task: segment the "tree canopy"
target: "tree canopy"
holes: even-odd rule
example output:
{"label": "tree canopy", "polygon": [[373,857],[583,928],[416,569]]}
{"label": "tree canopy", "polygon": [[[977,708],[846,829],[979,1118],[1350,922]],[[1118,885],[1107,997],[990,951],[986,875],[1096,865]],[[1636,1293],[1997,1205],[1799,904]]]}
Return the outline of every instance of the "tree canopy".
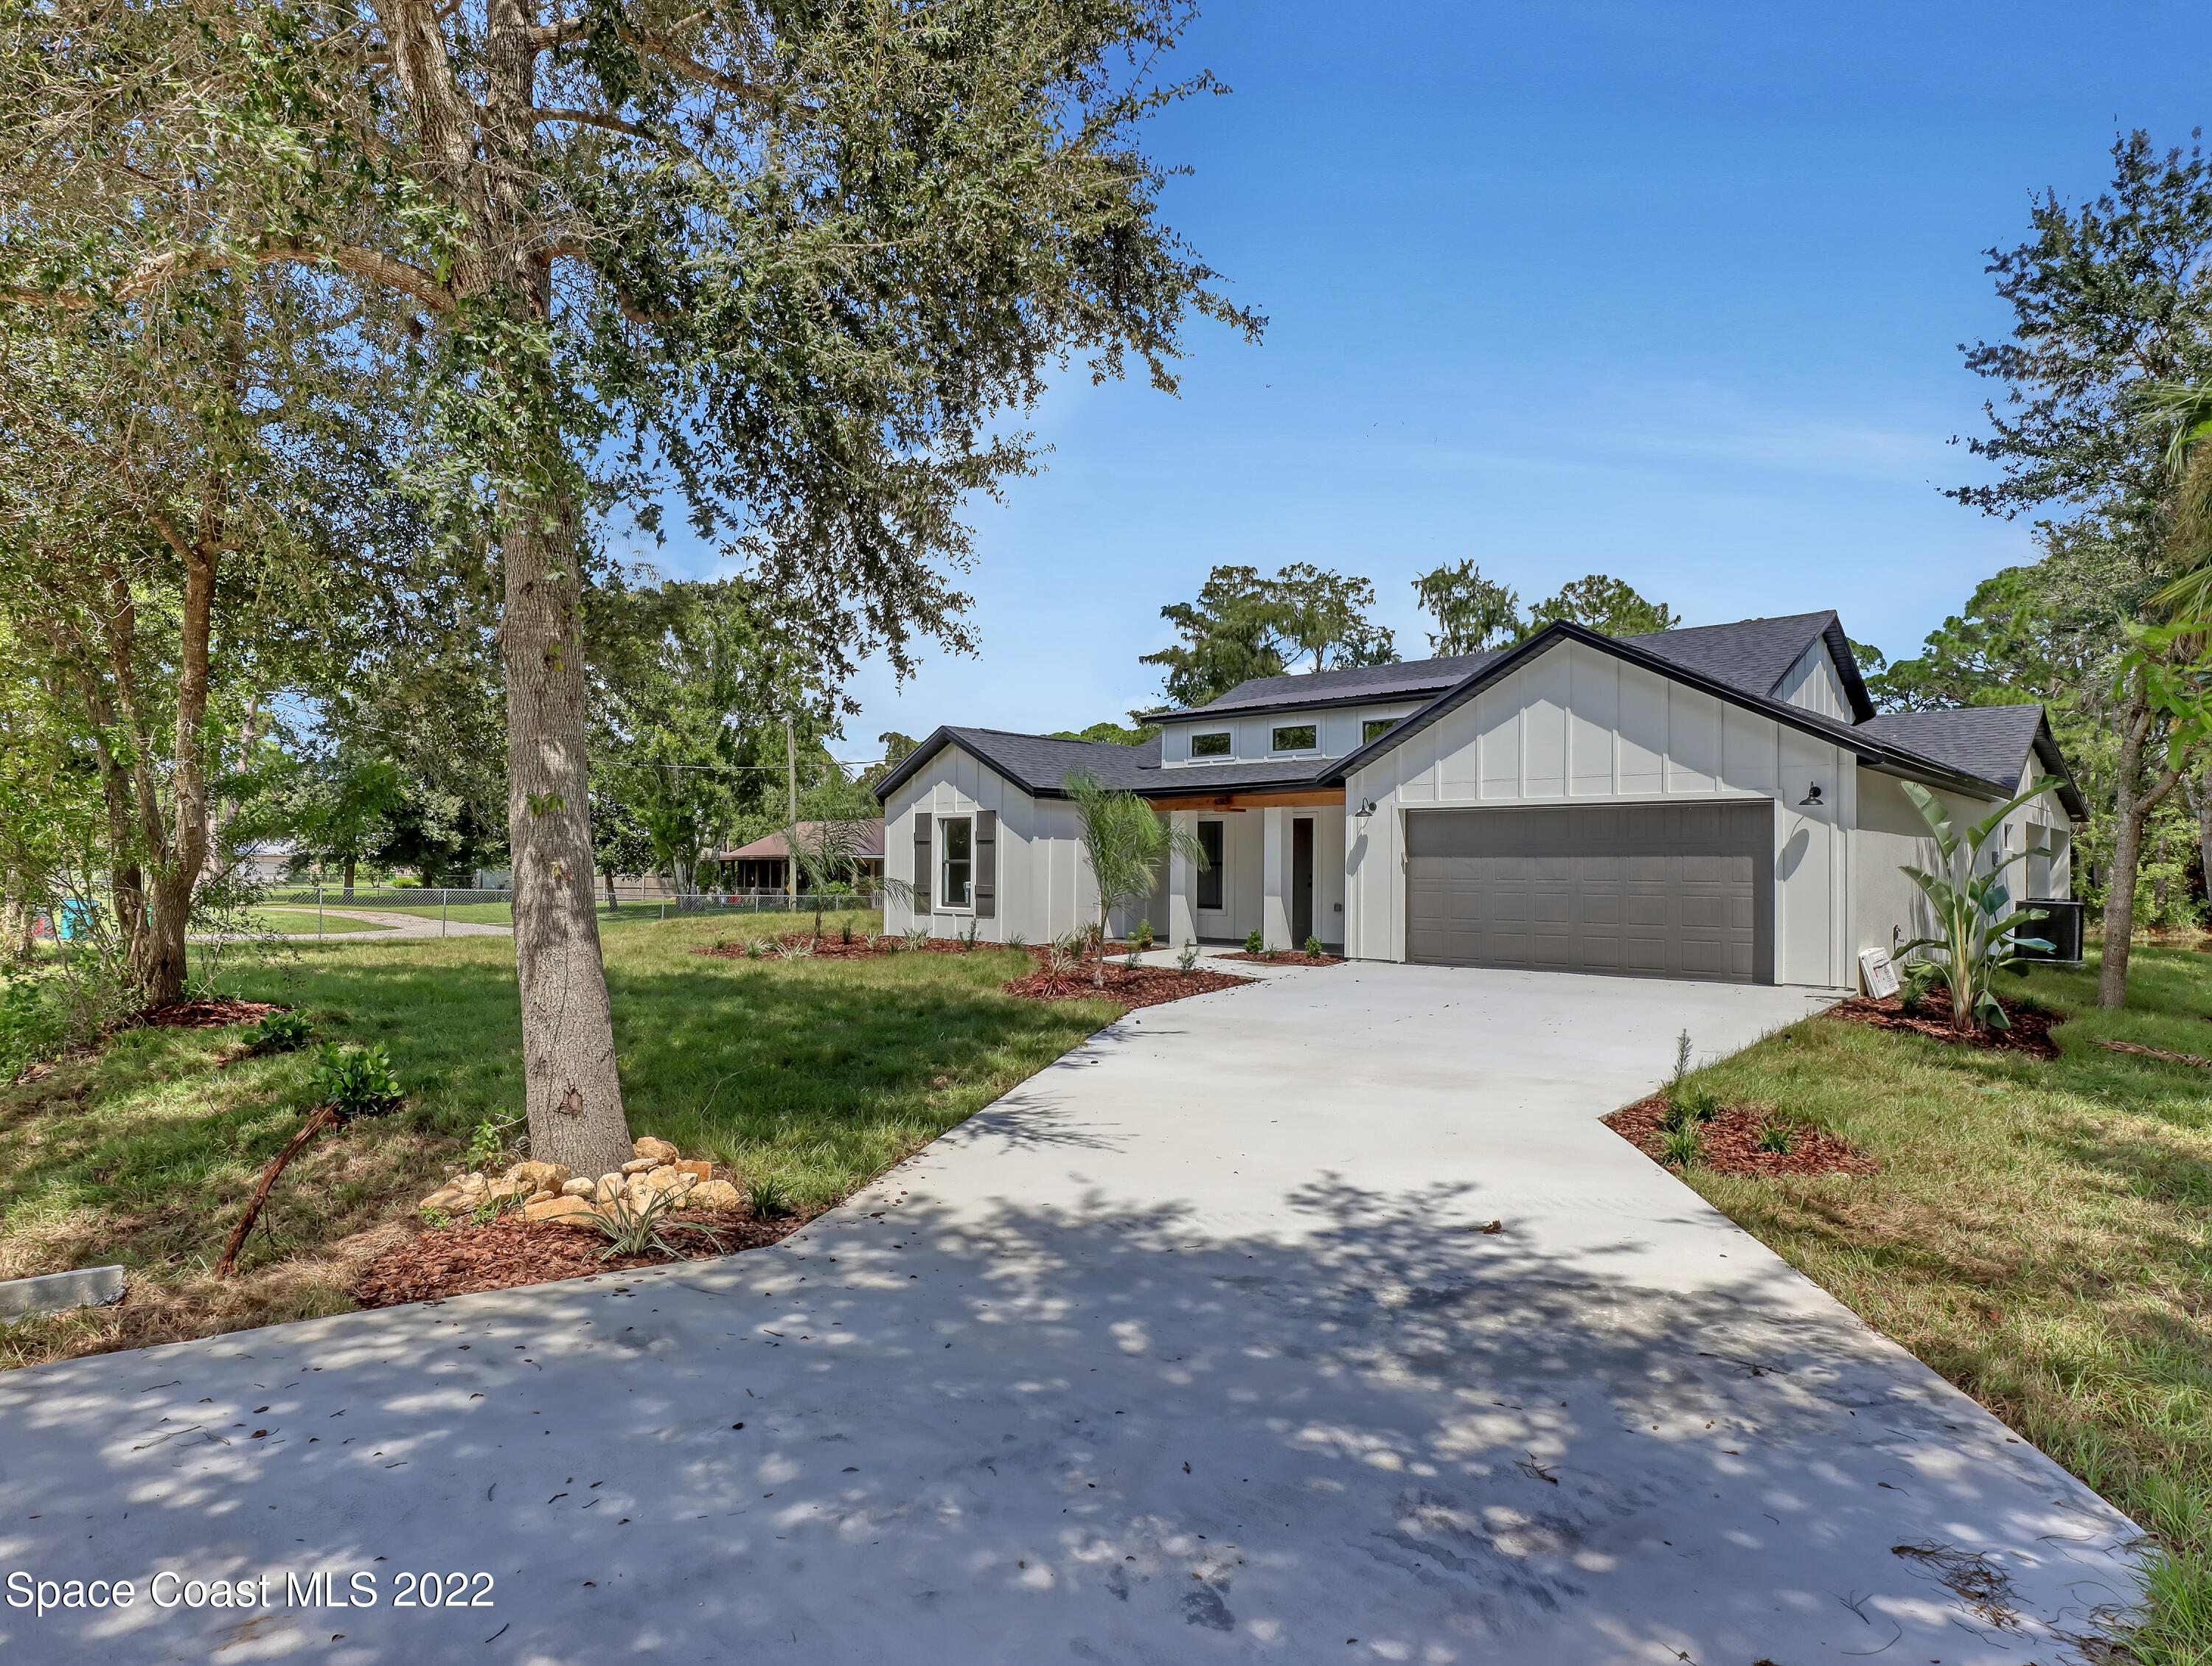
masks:
{"label": "tree canopy", "polygon": [[1370,581],[1297,562],[1265,579],[1254,566],[1213,566],[1195,602],[1165,605],[1160,615],[1174,625],[1181,641],[1139,658],[1139,663],[1164,667],[1164,694],[1172,704],[1186,707],[1206,704],[1246,680],[1285,674],[1310,658],[1304,669],[1316,670],[1395,661],[1398,657],[1391,633],[1368,616],[1376,601]]}

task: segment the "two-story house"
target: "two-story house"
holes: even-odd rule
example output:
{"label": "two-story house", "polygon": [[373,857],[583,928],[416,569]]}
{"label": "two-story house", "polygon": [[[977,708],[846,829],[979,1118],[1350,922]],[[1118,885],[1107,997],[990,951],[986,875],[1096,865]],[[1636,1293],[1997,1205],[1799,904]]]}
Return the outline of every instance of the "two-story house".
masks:
{"label": "two-story house", "polygon": [[882,783],[887,872],[915,887],[915,907],[890,906],[886,928],[1041,942],[1095,918],[1095,899],[1064,785],[1077,772],[1140,795],[1193,833],[1206,860],[1168,863],[1152,901],[1114,924],[1127,930],[1143,915],[1166,942],[1233,942],[1256,929],[1270,948],[1318,940],[1356,958],[1840,987],[1856,983],[1858,951],[1921,935],[1926,917],[1902,864],[1932,864],[1934,847],[1900,783],[1916,780],[1973,819],[2044,774],[2058,781],[2009,816],[2000,848],[2050,851],[2019,864],[2018,895],[2069,896],[2070,832],[2084,807],[2039,706],[1876,715],[1836,614],[1826,612],[1614,639],[1561,621],[1508,651],[1249,681],[1204,707],[1148,714],[1163,732],[1142,748],[1072,742],[984,729],[940,728]]}

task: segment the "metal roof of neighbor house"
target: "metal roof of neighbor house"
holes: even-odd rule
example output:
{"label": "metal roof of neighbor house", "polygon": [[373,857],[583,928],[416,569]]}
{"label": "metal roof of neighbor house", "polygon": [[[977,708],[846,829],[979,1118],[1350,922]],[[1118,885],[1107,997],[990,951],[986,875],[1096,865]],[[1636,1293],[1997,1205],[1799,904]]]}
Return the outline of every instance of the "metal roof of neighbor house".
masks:
{"label": "metal roof of neighbor house", "polygon": [[[2061,777],[2060,799],[2077,820],[2087,811],[2039,707],[1982,707],[1942,713],[1875,715],[1836,613],[1824,612],[1613,639],[1570,621],[1555,621],[1516,648],[1470,656],[1249,681],[1207,706],[1173,715],[1251,712],[1426,694],[1425,703],[1378,738],[1337,759],[1162,767],[1159,736],[1139,747],[1063,740],[989,730],[940,727],[875,788],[880,802],[946,744],[957,744],[1032,796],[1062,797],[1067,775],[1085,772],[1106,785],[1151,796],[1341,785],[1353,773],[1562,640],[1577,641],[1850,750],[1866,766],[1955,789],[2011,796],[2032,744],[2049,772]],[[1826,640],[1858,722],[1847,724],[1776,698],[1775,688],[1816,638]],[[1951,719],[1944,724],[1899,724],[1907,717]],[[2032,712],[2033,722],[1990,717],[2000,712]],[[1282,697],[1286,684],[1305,694],[1295,702]]]}
{"label": "metal roof of neighbor house", "polygon": [[2026,772],[2032,750],[2045,772],[2061,777],[2060,797],[2069,814],[2080,819],[2087,813],[2039,705],[2014,705],[1877,714],[1863,726],[1863,730],[1987,780],[2016,781]]}
{"label": "metal roof of neighbor house", "polygon": [[[789,855],[787,838],[781,831],[756,840],[740,848],[720,854],[716,859],[782,859]],[[854,853],[863,857],[879,857],[884,854],[884,821],[881,816],[860,821],[860,847]],[[811,838],[828,824],[818,821],[800,821],[801,838]]]}

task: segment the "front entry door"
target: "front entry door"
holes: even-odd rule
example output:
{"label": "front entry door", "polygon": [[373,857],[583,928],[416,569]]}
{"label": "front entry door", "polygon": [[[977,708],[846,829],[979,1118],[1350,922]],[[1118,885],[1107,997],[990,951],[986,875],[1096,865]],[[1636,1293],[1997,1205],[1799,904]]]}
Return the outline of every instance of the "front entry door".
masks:
{"label": "front entry door", "polygon": [[1291,918],[1293,948],[1301,948],[1314,933],[1314,821],[1310,818],[1293,819],[1292,830]]}

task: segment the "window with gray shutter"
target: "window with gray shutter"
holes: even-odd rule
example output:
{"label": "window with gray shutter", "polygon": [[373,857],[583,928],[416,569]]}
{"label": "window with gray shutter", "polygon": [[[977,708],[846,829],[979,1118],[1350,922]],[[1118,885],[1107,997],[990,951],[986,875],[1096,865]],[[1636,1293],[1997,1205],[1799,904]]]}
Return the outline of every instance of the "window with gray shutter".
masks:
{"label": "window with gray shutter", "polygon": [[976,918],[988,918],[995,917],[996,846],[997,813],[980,810],[975,817],[975,876],[974,903]]}
{"label": "window with gray shutter", "polygon": [[931,912],[931,895],[934,881],[932,863],[931,832],[932,816],[918,810],[914,817],[914,863],[912,883],[914,888],[914,912],[925,915]]}

